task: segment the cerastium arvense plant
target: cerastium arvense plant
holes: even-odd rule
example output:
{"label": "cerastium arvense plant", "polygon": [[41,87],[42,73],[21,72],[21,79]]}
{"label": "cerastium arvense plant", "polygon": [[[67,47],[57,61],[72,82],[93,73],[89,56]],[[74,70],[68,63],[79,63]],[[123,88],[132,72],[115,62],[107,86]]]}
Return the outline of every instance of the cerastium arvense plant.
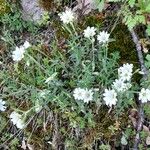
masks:
{"label": "cerastium arvense plant", "polygon": [[[111,42],[109,31],[102,31],[93,27],[88,27],[79,34],[78,27],[77,29],[76,14],[70,9],[68,9],[59,15],[63,25],[64,30],[69,34],[65,42],[67,46],[65,49],[58,47],[57,39],[54,40],[50,46],[51,50],[48,55],[43,51],[40,45],[36,46],[31,44],[27,41],[21,46],[16,46],[12,52],[12,58],[11,69],[4,65],[4,66],[0,74],[0,79],[2,82],[3,89],[0,95],[1,99],[0,104],[0,111],[5,111],[7,108],[11,110],[9,115],[10,121],[20,129],[26,129],[37,114],[43,111],[51,112],[52,111],[61,113],[64,118],[68,120],[71,127],[76,128],[94,127],[95,124],[94,119],[94,113],[96,108],[101,110],[101,106],[107,105],[109,109],[109,113],[114,108],[117,117],[130,105],[131,107],[134,103],[134,93],[138,93],[136,88],[132,82],[132,78],[135,73],[139,73],[140,70],[134,70],[133,64],[127,63],[120,67],[118,63],[119,57],[118,52],[110,53],[108,48],[109,42]],[[139,99],[144,103],[150,100],[150,90],[144,87],[139,94]],[[43,118],[41,125],[46,122]],[[8,99],[11,102],[7,103]]]}

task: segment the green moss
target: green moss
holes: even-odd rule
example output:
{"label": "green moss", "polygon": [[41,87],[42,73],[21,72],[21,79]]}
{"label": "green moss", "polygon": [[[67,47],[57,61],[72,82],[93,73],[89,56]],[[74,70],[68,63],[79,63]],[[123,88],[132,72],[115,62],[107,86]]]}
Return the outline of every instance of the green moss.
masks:
{"label": "green moss", "polygon": [[103,20],[104,20],[103,16],[97,15],[98,14],[95,14],[86,16],[83,18],[83,23],[82,20],[79,24],[80,28],[84,28],[83,29],[87,26],[93,26],[99,28],[101,28]]}
{"label": "green moss", "polygon": [[[131,63],[135,66],[134,67],[135,70],[140,68],[139,62],[138,60],[138,56],[137,54],[135,45],[132,39],[131,35],[126,26],[122,24],[118,24],[112,33],[111,36],[115,41],[111,42],[109,45],[109,51],[110,53],[114,51],[119,51],[120,55],[120,65],[124,63]],[[139,83],[140,79],[141,79],[141,75],[137,74],[135,74],[133,78],[134,81],[138,83]]]}
{"label": "green moss", "polygon": [[101,107],[97,115],[95,115],[95,124],[96,124],[94,128],[90,128],[86,129],[86,132],[83,139],[82,144],[83,144],[82,146],[87,148],[91,146],[96,139],[100,139],[100,138],[104,141],[109,142],[114,140],[115,139],[119,139],[119,138],[121,135],[121,131],[127,128],[128,124],[128,116],[127,112],[125,115],[125,113],[118,117],[116,121],[115,112],[115,111],[110,112],[112,113],[108,113],[108,108],[106,106],[102,106],[104,107]]}
{"label": "green moss", "polygon": [[122,24],[119,24],[119,26],[118,24],[112,33],[112,36],[111,37],[116,40],[115,41],[110,43],[109,48],[109,49],[111,52],[115,50],[115,51],[119,51],[120,53],[121,58],[120,60],[121,62],[119,63],[123,63],[127,62],[132,63],[137,65],[138,60],[137,55],[135,48],[135,46],[132,39],[130,34],[126,26]]}

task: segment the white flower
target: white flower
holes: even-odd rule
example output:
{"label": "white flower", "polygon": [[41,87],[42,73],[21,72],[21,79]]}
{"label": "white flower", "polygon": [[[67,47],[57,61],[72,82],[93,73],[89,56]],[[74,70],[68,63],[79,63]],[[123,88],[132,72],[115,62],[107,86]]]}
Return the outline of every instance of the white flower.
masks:
{"label": "white flower", "polygon": [[83,92],[83,100],[85,103],[89,103],[88,102],[93,100],[93,94],[94,94],[92,90],[85,89]]}
{"label": "white flower", "polygon": [[25,125],[24,124],[23,120],[21,120],[21,115],[14,111],[10,114],[10,119],[13,123],[13,124],[17,126],[17,128],[21,129],[24,128]]}
{"label": "white flower", "polygon": [[27,41],[26,40],[23,46],[25,49],[29,48],[31,46],[29,42]]}
{"label": "white flower", "polygon": [[76,100],[83,100],[83,94],[84,96],[83,92],[84,94],[84,89],[78,88],[77,88],[73,91],[73,95]]}
{"label": "white flower", "polygon": [[103,100],[105,101],[106,105],[107,105],[111,107],[112,105],[116,105],[117,100],[116,96],[117,98],[117,92],[116,94],[115,90],[112,89],[112,90],[105,89],[105,93],[102,95],[104,96]]}
{"label": "white flower", "polygon": [[66,9],[65,12],[60,13],[59,15],[61,20],[64,24],[68,24],[74,21],[75,17],[75,16],[74,12],[70,9]]}
{"label": "white flower", "polygon": [[23,57],[24,58],[25,49],[29,48],[31,46],[29,42],[27,41],[25,41],[24,45],[20,46],[21,47],[16,47],[15,51],[13,51],[12,56],[13,60],[16,62],[20,61]]}
{"label": "white flower", "polygon": [[129,83],[123,83],[125,82],[121,79],[116,79],[113,83],[112,87],[118,92],[123,92],[127,90],[131,87],[131,84]]}
{"label": "white flower", "polygon": [[6,110],[5,101],[4,102],[1,98],[0,101],[0,111],[5,111]]}
{"label": "white flower", "polygon": [[88,26],[84,31],[83,35],[84,33],[84,37],[88,38],[93,37],[96,33],[96,28],[92,27],[90,27]]}
{"label": "white flower", "polygon": [[73,95],[76,100],[83,100],[85,103],[89,103],[88,102],[93,100],[93,94],[94,94],[92,90],[89,90],[86,88],[87,89],[77,88],[73,91]]}
{"label": "white flower", "polygon": [[124,81],[130,81],[132,76],[133,68],[133,64],[129,64],[127,63],[125,64],[121,67],[118,69],[118,74],[120,79]]}
{"label": "white flower", "polygon": [[12,56],[13,60],[17,62],[21,60],[24,56],[25,49],[22,47],[18,48],[20,47],[16,47],[15,51],[13,51]]}
{"label": "white flower", "polygon": [[125,85],[123,84],[125,84],[122,80],[118,79],[116,79],[113,83],[112,87],[119,92],[125,91],[124,90]]}
{"label": "white flower", "polygon": [[143,101],[141,102],[143,103],[147,103],[145,102],[150,101],[150,90],[148,89],[142,88],[139,94],[139,100]]}
{"label": "white flower", "polygon": [[98,39],[99,43],[104,43],[108,42],[110,34],[106,33],[108,32],[106,31],[107,32],[103,31],[102,32],[101,31],[97,37],[97,41]]}

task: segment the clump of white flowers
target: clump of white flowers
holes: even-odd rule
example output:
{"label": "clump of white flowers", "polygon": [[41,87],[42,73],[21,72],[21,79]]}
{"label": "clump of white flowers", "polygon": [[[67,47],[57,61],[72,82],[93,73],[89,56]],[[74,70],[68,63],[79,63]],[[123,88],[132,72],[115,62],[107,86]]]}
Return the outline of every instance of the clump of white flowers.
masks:
{"label": "clump of white flowers", "polygon": [[115,90],[111,89],[113,90],[105,89],[105,91],[103,95],[104,96],[103,100],[105,101],[106,105],[111,107],[112,105],[116,105],[117,100],[116,96],[117,98],[117,92],[116,94]]}
{"label": "clump of white flowers", "polygon": [[120,79],[124,81],[130,81],[133,73],[132,74],[133,70],[133,64],[129,64],[127,63],[123,65],[123,66],[118,69],[118,74]]}
{"label": "clump of white flowers", "polygon": [[16,62],[20,61],[23,57],[24,59],[24,56],[25,50],[31,46],[29,42],[28,41],[24,41],[26,42],[21,46],[19,47],[15,47],[17,48],[13,51],[12,56],[13,60]]}
{"label": "clump of white flowers", "polygon": [[84,30],[84,34],[83,32],[85,38],[89,38],[89,39],[94,37],[94,36],[96,33],[96,28],[94,27],[89,27],[89,26]]}
{"label": "clump of white flowers", "polygon": [[6,110],[5,101],[4,102],[1,98],[0,101],[0,111],[5,111]]}
{"label": "clump of white flowers", "polygon": [[119,78],[115,80],[111,86],[112,88],[112,90],[109,90],[105,89],[105,91],[103,95],[104,96],[103,100],[105,101],[106,105],[110,106],[111,108],[111,106],[116,104],[117,100],[117,94],[122,93],[126,91],[130,88],[131,88],[132,85],[130,83],[131,78],[133,74],[133,64],[129,64],[127,63],[125,64],[118,69],[118,76]]}
{"label": "clump of white flowers", "polygon": [[146,102],[150,101],[150,90],[148,89],[142,88],[139,94],[139,101],[140,99],[142,103],[146,103]]}
{"label": "clump of white flowers", "polygon": [[86,87],[86,89],[78,88],[77,88],[73,91],[73,95],[76,100],[82,100],[85,102],[83,103],[88,103],[88,102],[93,100],[93,96],[94,94],[93,90],[90,89],[89,91]]}
{"label": "clump of white flowers", "polygon": [[59,14],[60,19],[64,24],[68,24],[73,22],[75,20],[75,16],[74,12],[70,9],[69,8],[65,10],[66,11]]}
{"label": "clump of white flowers", "polygon": [[107,31],[101,31],[97,37],[97,39],[101,45],[101,42],[103,44],[108,42],[109,40],[110,35],[111,34],[107,33]]}
{"label": "clump of white flowers", "polygon": [[[65,11],[65,12],[60,13],[59,16],[61,21],[65,24],[70,24],[71,22],[71,25],[76,18],[76,14],[69,8],[68,7]],[[98,40],[100,44],[106,44],[109,40],[110,34],[106,31],[101,31],[97,36],[97,40]],[[95,34],[96,36],[96,28],[94,27],[90,27],[88,26],[84,31],[83,33],[85,38],[88,38],[92,40],[93,41],[95,41],[95,39],[93,38]]]}
{"label": "clump of white flowers", "polygon": [[17,112],[13,111],[10,115],[10,120],[14,123],[12,124],[16,125],[17,128],[22,129],[26,126],[25,125],[22,119],[22,115],[18,114]]}

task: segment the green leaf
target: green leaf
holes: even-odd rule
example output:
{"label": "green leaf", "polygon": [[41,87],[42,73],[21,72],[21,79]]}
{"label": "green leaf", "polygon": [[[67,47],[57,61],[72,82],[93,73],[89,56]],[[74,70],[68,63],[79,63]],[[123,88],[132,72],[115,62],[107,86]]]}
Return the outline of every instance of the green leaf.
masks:
{"label": "green leaf", "polygon": [[150,12],[150,5],[149,3],[146,7],[145,11],[148,12]]}
{"label": "green leaf", "polygon": [[147,60],[150,61],[150,56],[149,53],[146,57]]}
{"label": "green leaf", "polygon": [[127,145],[128,143],[125,136],[123,135],[121,139],[121,144],[123,145]]}
{"label": "green leaf", "polygon": [[105,1],[103,0],[96,0],[95,3],[95,4],[97,7],[99,11],[99,12],[103,12],[102,11],[104,8]]}
{"label": "green leaf", "polygon": [[147,28],[146,31],[149,37],[150,35],[150,24],[148,26],[147,24]]}
{"label": "green leaf", "polygon": [[135,4],[136,0],[129,0],[128,3],[130,7],[133,7]]}

